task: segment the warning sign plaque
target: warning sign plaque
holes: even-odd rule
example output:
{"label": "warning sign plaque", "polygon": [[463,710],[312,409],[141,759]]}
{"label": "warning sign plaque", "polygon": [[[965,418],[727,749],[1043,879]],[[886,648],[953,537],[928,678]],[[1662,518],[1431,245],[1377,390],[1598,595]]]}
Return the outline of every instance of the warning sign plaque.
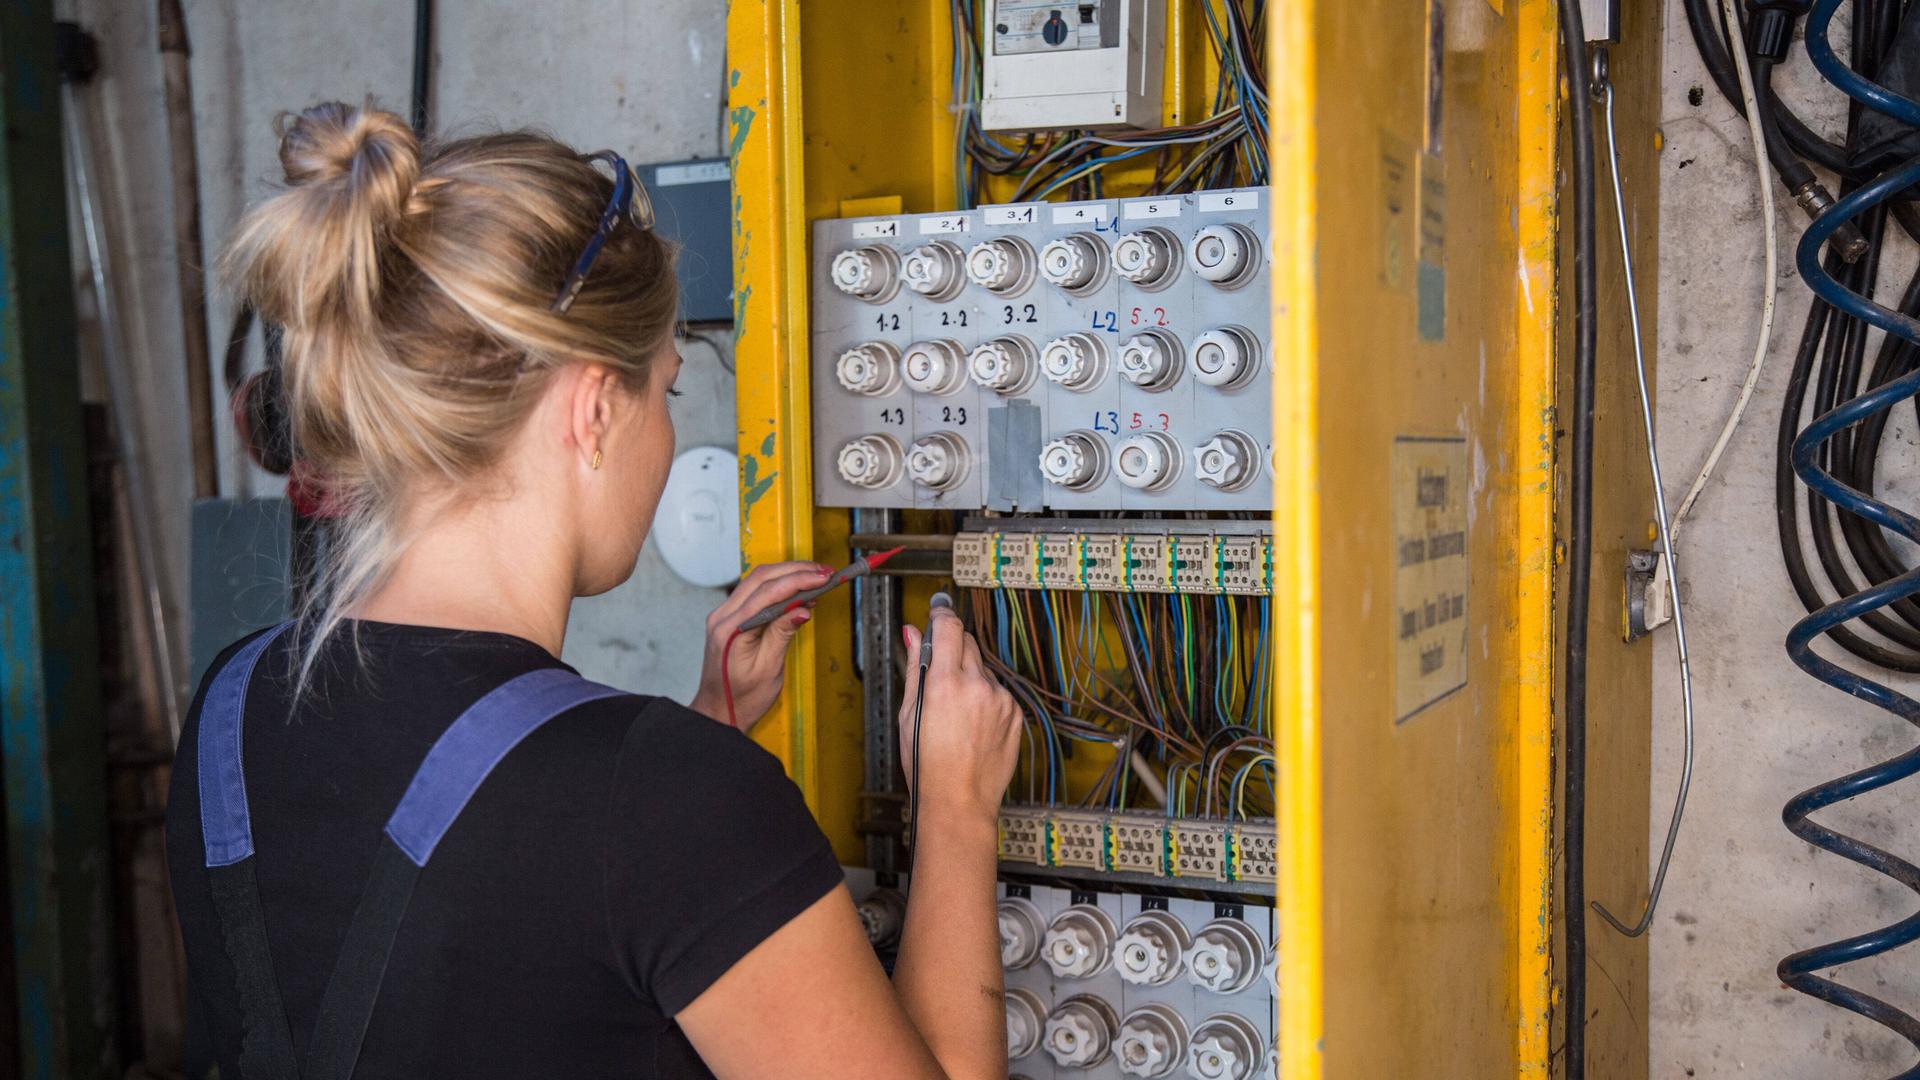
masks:
{"label": "warning sign plaque", "polygon": [[1469,476],[1467,444],[1464,438],[1397,436],[1393,452],[1394,574],[1394,608],[1391,627],[1395,670],[1395,724],[1402,723],[1467,685],[1467,601],[1469,580],[1467,501]]}

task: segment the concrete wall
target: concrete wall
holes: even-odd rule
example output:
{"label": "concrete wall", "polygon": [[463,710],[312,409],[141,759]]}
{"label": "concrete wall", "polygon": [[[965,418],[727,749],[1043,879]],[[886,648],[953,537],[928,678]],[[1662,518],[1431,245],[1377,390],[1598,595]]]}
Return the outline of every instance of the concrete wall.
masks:
{"label": "concrete wall", "polygon": [[[1916,743],[1910,725],[1817,683],[1790,665],[1782,646],[1790,625],[1803,614],[1789,586],[1776,536],[1773,499],[1774,441],[1784,387],[1810,297],[1791,267],[1804,216],[1782,197],[1777,215],[1782,243],[1773,347],[1753,407],[1684,533],[1680,558],[1693,658],[1699,742],[1693,797],[1651,943],[1651,1056],[1653,1077],[1884,1077],[1912,1064],[1913,1050],[1882,1029],[1784,988],[1773,973],[1778,960],[1792,951],[1890,923],[1914,912],[1914,896],[1892,882],[1801,843],[1782,828],[1779,810],[1788,799],[1814,784],[1897,754]],[[1694,475],[1736,394],[1752,353],[1764,282],[1760,209],[1747,126],[1721,97],[1700,66],[1678,0],[1669,0],[1663,118],[1659,424],[1669,497],[1677,500]],[[1821,814],[1825,822],[1910,857],[1920,850],[1920,783]],[[1669,630],[1663,632],[1656,685],[1653,850],[1662,841],[1680,758],[1680,712]],[[1920,967],[1911,948],[1891,958],[1842,968],[1839,979],[1913,1010],[1920,1003]],[[1834,131],[1843,120],[1845,99],[1819,81],[1796,46],[1794,64],[1776,84],[1808,120]],[[1918,471],[1911,409],[1896,414],[1882,461],[1895,501],[1913,506]],[[1892,304],[1912,267],[1910,256],[1884,265],[1881,301]],[[1595,919],[1592,933],[1612,933]],[[1894,680],[1912,693],[1914,679]]]}
{"label": "concrete wall", "polygon": [[[631,0],[618,4],[553,0],[538,4],[438,4],[434,106],[438,130],[454,133],[492,127],[538,126],[583,149],[614,148],[635,162],[721,156],[725,0]],[[376,100],[404,114],[410,94],[412,4],[283,0],[188,0],[207,258],[211,262],[247,203],[279,181],[273,116],[321,100]],[[88,96],[109,136],[100,156],[110,202],[115,269],[142,406],[141,416],[176,629],[184,629],[190,485],[179,314],[175,297],[170,184],[153,5],[100,0],[72,0],[65,13],[97,33],[103,53],[101,78]],[[589,675],[632,688],[688,697],[696,685],[701,643],[684,628],[698,624],[720,593],[686,586],[649,550],[626,587],[578,605],[565,657]],[[731,360],[690,343],[675,410],[680,448],[734,442]],[[224,420],[220,425],[223,495],[274,494],[280,482],[246,468]],[[223,344],[234,309],[217,287],[208,308],[216,353]]]}

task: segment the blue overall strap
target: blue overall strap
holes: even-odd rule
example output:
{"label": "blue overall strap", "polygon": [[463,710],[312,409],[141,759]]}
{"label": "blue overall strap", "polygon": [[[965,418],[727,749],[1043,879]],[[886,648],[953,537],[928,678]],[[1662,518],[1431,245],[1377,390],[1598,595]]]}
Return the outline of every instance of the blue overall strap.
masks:
{"label": "blue overall strap", "polygon": [[262,652],[285,630],[284,625],[249,642],[214,677],[203,702],[198,743],[203,836],[216,910],[237,978],[243,1025],[240,1069],[242,1080],[347,1080],[352,1076],[397,933],[420,873],[439,842],[492,770],[518,743],[548,721],[578,705],[621,694],[561,669],[542,669],[505,682],[464,711],[430,749],[389,821],[324,994],[304,1063],[299,1067],[267,946],[265,922],[256,881],[241,752],[246,686]]}
{"label": "blue overall strap", "polygon": [[200,813],[210,890],[225,950],[235,973],[241,1025],[239,1068],[243,1080],[296,1080],[296,1055],[269,952],[265,922],[254,873],[253,846],[244,786],[242,750],[243,719],[247,687],[261,655],[288,627],[284,624],[260,634],[236,652],[211,680],[203,698],[196,744]]}
{"label": "blue overall strap", "polygon": [[439,738],[424,759],[387,824],[369,876],[323,996],[301,1074],[304,1080],[349,1080],[357,1062],[397,934],[419,876],[436,847],[488,775],[517,744],[548,721],[582,703],[620,695],[621,691],[595,684],[563,669],[542,669],[507,681],[470,706]]}

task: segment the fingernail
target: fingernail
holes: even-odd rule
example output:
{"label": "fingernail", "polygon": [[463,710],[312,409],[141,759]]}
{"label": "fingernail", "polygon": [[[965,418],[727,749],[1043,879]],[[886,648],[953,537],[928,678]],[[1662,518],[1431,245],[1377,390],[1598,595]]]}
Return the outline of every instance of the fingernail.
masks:
{"label": "fingernail", "polygon": [[911,649],[912,645],[911,635],[909,628],[903,626],[901,629],[901,634],[904,646]]}

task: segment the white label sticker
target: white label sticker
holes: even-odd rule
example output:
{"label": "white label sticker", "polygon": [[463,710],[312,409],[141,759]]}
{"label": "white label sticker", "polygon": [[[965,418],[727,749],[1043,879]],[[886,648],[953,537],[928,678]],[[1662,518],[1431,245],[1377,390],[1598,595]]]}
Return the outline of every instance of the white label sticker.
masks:
{"label": "white label sticker", "polygon": [[1203,192],[1198,195],[1198,208],[1201,213],[1257,209],[1259,205],[1259,193],[1254,190],[1224,192]]}
{"label": "white label sticker", "polygon": [[919,219],[919,233],[923,235],[965,233],[970,232],[970,219],[964,216],[938,216]]}
{"label": "white label sticker", "polygon": [[1101,203],[1086,203],[1057,206],[1052,210],[1052,223],[1057,224],[1096,223],[1107,221],[1111,209],[1109,204]]}
{"label": "white label sticker", "polygon": [[711,182],[727,182],[730,177],[728,161],[723,160],[660,166],[654,171],[653,182],[659,187]]}
{"label": "white label sticker", "polygon": [[1130,220],[1173,218],[1180,216],[1183,204],[1179,198],[1131,202],[1123,204],[1123,218]]}
{"label": "white label sticker", "polygon": [[1394,609],[1389,625],[1395,662],[1394,722],[1404,722],[1467,685],[1468,673],[1470,563],[1467,508],[1471,482],[1467,441],[1456,437],[1397,436],[1392,458]]}
{"label": "white label sticker", "polygon": [[891,220],[855,222],[852,227],[853,237],[857,239],[888,238],[897,237],[901,234],[899,220]]}
{"label": "white label sticker", "polygon": [[1032,224],[1037,220],[1037,207],[1031,204],[1027,205],[992,206],[986,207],[982,210],[984,221],[989,226],[1006,226]]}

